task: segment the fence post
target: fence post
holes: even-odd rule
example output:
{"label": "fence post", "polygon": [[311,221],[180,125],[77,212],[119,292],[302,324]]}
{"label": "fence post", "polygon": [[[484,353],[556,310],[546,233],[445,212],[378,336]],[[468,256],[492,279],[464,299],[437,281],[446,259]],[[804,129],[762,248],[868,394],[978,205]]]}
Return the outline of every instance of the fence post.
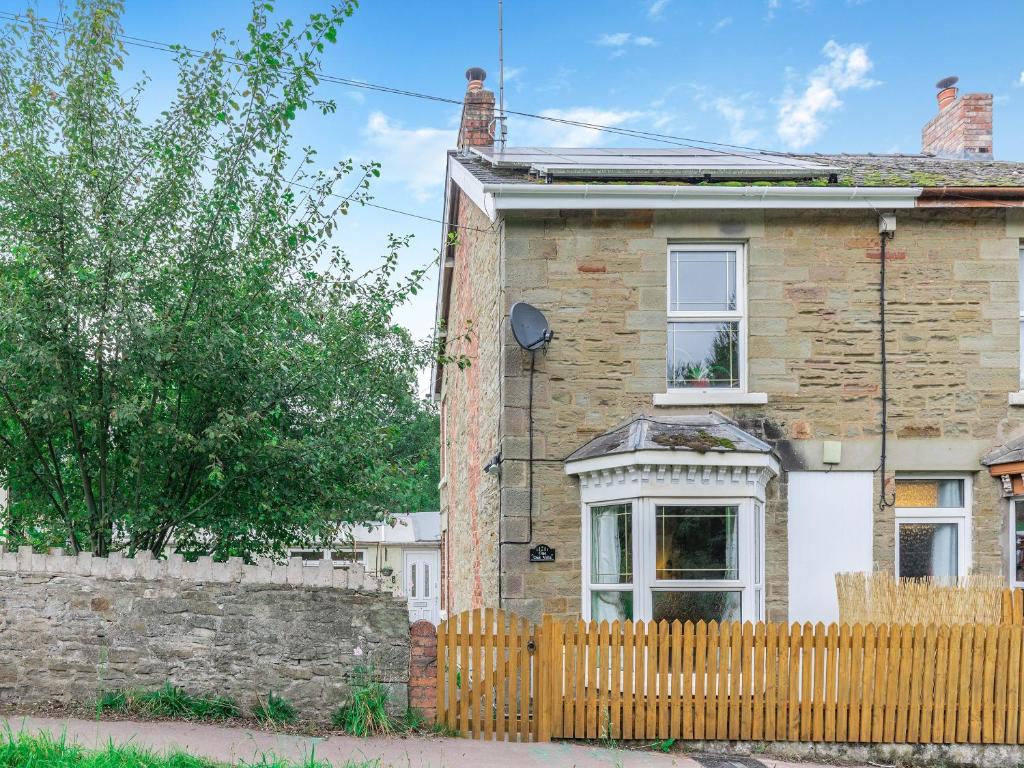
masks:
{"label": "fence post", "polygon": [[537,678],[534,693],[534,712],[537,719],[537,742],[547,742],[551,740],[551,703],[552,647],[553,641],[552,620],[551,615],[545,615],[536,642]]}
{"label": "fence post", "polygon": [[428,722],[435,722],[438,714],[437,707],[440,677],[438,673],[438,628],[428,621],[420,620],[410,626],[410,658],[409,707],[420,711]]}

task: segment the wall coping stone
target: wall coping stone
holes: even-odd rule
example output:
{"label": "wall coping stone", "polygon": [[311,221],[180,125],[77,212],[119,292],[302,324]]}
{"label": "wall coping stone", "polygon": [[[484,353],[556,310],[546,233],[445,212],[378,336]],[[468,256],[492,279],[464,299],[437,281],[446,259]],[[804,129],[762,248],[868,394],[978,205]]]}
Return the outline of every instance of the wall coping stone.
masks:
{"label": "wall coping stone", "polygon": [[380,592],[382,587],[377,580],[367,575],[363,566],[352,562],[343,567],[335,567],[332,560],[315,561],[315,565],[306,565],[300,557],[289,558],[286,563],[276,563],[267,558],[260,558],[255,565],[246,564],[240,557],[231,557],[225,562],[214,562],[210,556],[202,556],[190,563],[180,554],[172,554],[165,560],[156,559],[150,551],[140,551],[132,559],[119,552],[113,552],[107,558],[95,557],[92,553],[66,554],[62,548],[51,549],[48,553],[36,553],[31,546],[21,546],[15,552],[0,545],[0,575],[67,575],[88,576],[112,580],[173,581],[200,583],[284,584],[314,588],[328,588]]}

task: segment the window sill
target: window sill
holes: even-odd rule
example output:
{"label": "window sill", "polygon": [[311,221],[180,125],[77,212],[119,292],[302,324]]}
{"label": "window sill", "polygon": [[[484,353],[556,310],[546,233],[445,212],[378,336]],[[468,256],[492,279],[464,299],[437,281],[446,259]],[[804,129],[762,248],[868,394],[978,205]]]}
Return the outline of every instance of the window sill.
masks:
{"label": "window sill", "polygon": [[[756,405],[768,403],[768,393],[748,392],[710,388],[696,389],[672,390],[665,393],[654,393],[653,398],[654,406],[693,405]],[[1024,393],[1020,403],[1024,405]]]}
{"label": "window sill", "polygon": [[1024,390],[1013,392],[1009,393],[1008,399],[1009,405],[1024,405]]}

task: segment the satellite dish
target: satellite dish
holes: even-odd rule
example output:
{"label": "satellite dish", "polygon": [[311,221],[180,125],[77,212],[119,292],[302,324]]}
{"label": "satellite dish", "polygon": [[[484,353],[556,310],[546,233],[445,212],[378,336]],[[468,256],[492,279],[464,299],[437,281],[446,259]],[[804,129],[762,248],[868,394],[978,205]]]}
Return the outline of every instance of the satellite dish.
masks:
{"label": "satellite dish", "polygon": [[552,338],[553,334],[543,313],[533,306],[524,302],[516,302],[510,309],[510,324],[516,342],[524,349],[534,351],[546,345]]}
{"label": "satellite dish", "polygon": [[941,89],[945,89],[954,86],[960,79],[956,76],[951,76],[942,79],[936,83],[936,88]]}

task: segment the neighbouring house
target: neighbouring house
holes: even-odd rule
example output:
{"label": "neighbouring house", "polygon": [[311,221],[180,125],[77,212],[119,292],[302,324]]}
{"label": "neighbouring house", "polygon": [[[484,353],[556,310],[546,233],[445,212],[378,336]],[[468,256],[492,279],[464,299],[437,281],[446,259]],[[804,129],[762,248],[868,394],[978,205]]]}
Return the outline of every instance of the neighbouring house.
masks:
{"label": "neighbouring house", "polygon": [[395,595],[405,597],[408,603],[411,623],[422,619],[437,623],[440,619],[440,595],[441,573],[440,546],[440,514],[435,512],[397,513],[387,521],[347,527],[331,549],[296,549],[289,551],[292,557],[301,557],[309,566],[316,566],[321,560],[332,560],[337,567],[344,567],[352,561],[364,566],[368,575],[376,578],[384,586],[390,588]]}
{"label": "neighbouring house", "polygon": [[[536,618],[545,613],[586,618],[830,620],[836,617],[834,573],[885,569],[906,577],[957,578],[971,573],[1004,575],[1008,583],[1024,585],[1024,389],[1022,382],[1024,164],[993,160],[991,95],[941,90],[937,115],[924,128],[921,154],[804,155],[688,148],[494,148],[491,133],[495,99],[472,69],[457,148],[448,155],[445,212],[449,235],[440,270],[437,320],[451,353],[468,355],[470,367],[440,366],[432,384],[443,414],[441,502],[443,606],[449,612],[494,605]],[[510,308],[523,301],[544,312],[554,337],[537,352],[521,348],[510,331]]]}

